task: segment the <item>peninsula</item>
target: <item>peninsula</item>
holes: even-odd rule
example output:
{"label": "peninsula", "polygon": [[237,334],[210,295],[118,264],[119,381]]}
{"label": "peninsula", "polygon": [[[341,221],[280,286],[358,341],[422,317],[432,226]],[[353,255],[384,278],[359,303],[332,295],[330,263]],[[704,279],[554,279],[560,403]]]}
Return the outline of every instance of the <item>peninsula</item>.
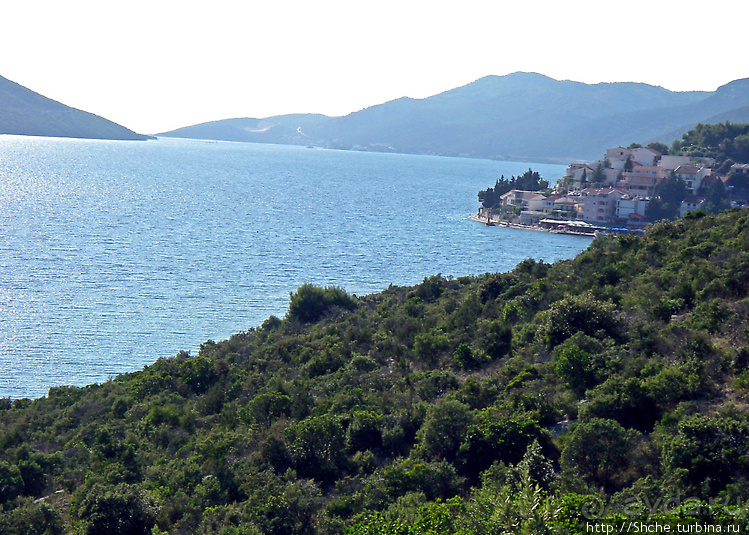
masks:
{"label": "peninsula", "polygon": [[146,140],[149,136],[142,135],[94,114],[72,108],[43,96],[5,78],[0,76],[0,134],[99,139],[124,140]]}

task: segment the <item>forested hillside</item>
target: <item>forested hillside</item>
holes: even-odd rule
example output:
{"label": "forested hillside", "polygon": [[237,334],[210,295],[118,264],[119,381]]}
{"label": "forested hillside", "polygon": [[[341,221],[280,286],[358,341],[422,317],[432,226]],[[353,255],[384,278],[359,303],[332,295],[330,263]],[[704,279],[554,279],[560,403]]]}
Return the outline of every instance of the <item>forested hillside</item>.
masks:
{"label": "forested hillside", "polygon": [[576,259],[551,265],[528,259],[509,273],[452,279],[434,275],[413,287],[391,287],[381,293],[357,298],[340,289],[303,285],[292,296],[288,314],[220,342],[205,342],[197,355],[181,354],[100,385],[54,388],[41,400],[5,400],[0,413],[0,533],[65,533],[382,534],[585,533],[589,522],[653,519],[747,526],[744,500],[749,488],[749,418],[745,409],[749,385],[749,211],[736,209],[711,217],[698,212],[686,219],[652,225],[643,236],[599,237]]}

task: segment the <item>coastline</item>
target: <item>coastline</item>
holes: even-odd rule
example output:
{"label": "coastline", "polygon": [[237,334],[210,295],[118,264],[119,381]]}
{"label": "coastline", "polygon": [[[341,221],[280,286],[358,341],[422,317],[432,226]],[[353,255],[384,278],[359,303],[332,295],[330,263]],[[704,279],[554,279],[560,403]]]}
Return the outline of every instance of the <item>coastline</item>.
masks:
{"label": "coastline", "polygon": [[489,226],[497,226],[507,228],[511,228],[527,230],[531,230],[545,232],[550,232],[552,230],[538,226],[523,225],[516,223],[511,223],[505,220],[500,220],[483,218],[475,214],[472,214],[466,217],[473,221]]}
{"label": "coastline", "polygon": [[[489,226],[496,226],[500,227],[545,232],[555,234],[562,234],[589,237],[593,238],[597,237],[597,233],[584,230],[568,228],[560,228],[544,227],[537,225],[525,225],[517,223],[512,223],[505,220],[500,220],[483,218],[476,214],[470,214],[467,219]],[[590,228],[598,230],[597,226]]]}

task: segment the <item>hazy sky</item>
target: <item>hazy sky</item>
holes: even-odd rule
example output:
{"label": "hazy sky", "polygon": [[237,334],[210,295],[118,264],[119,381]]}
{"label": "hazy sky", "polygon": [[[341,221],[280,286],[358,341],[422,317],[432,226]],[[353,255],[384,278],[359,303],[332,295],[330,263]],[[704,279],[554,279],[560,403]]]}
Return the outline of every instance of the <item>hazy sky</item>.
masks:
{"label": "hazy sky", "polygon": [[0,74],[43,95],[149,134],[211,120],[308,112],[341,115],[403,96],[422,98],[466,84],[486,75],[502,75],[517,71],[537,72],[556,78],[592,83],[622,81],[644,82],[677,91],[712,90],[732,80],[749,77],[746,33],[741,25],[749,19],[749,3],[744,0],[714,0],[701,4],[663,0],[631,0],[620,2],[593,0],[395,1],[173,0],[22,0],[1,4]]}

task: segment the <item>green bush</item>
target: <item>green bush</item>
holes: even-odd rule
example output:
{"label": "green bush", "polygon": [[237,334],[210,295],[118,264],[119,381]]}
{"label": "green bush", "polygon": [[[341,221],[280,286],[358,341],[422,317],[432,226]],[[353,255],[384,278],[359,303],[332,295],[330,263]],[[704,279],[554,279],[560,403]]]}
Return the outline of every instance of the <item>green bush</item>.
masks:
{"label": "green bush", "polygon": [[578,396],[582,396],[587,388],[593,385],[595,378],[592,355],[573,344],[569,344],[559,350],[554,370],[557,374],[566,381],[568,385]]}
{"label": "green bush", "polygon": [[465,433],[465,439],[460,446],[459,459],[464,474],[472,481],[477,481],[480,474],[496,462],[502,462],[508,464],[514,464],[520,462],[529,445],[542,438],[542,432],[536,421],[526,418],[509,418],[496,415],[492,409],[485,409],[478,414],[479,421],[468,428]]}
{"label": "green bush", "polygon": [[11,500],[20,495],[24,487],[24,482],[18,466],[5,461],[0,461],[0,504]]}
{"label": "green bush", "polygon": [[[492,359],[497,359],[509,355],[512,347],[512,330],[509,324],[504,321],[499,320],[495,320],[484,325],[481,330],[481,346]],[[509,302],[502,313],[505,313],[510,305]]]}
{"label": "green bush", "polygon": [[594,488],[602,487],[609,491],[620,488],[625,483],[634,448],[639,438],[639,433],[626,429],[612,419],[594,418],[576,426],[566,442],[560,461],[567,477],[572,473]]}
{"label": "green bush", "polygon": [[663,439],[663,464],[671,473],[680,474],[683,482],[691,490],[706,496],[714,495],[723,490],[732,478],[749,477],[749,463],[745,455],[749,442],[749,425],[744,419],[738,420],[732,417],[713,417],[702,415],[694,415],[678,423],[673,434],[666,435]]}
{"label": "green bush", "polygon": [[330,415],[322,415],[307,418],[286,430],[285,437],[289,447],[289,452],[299,475],[317,480],[322,483],[328,483],[337,478],[340,469],[345,461],[345,432],[338,418]]}
{"label": "green bush", "polygon": [[111,535],[116,533],[141,534],[150,534],[156,520],[156,516],[158,511],[153,501],[139,486],[123,484],[112,486],[97,483],[91,486],[74,509],[75,514],[85,522],[85,534],[90,535]]}
{"label": "green bush", "polygon": [[624,379],[619,376],[614,376],[587,393],[588,401],[580,408],[580,416],[581,420],[600,418],[614,420],[623,426],[629,428],[634,428],[644,431],[650,431],[661,416],[655,400],[649,394],[639,379],[635,378]]}
{"label": "green bush", "polygon": [[589,336],[601,338],[609,337],[616,338],[618,326],[615,317],[615,308],[612,303],[599,301],[590,292],[579,295],[571,296],[550,306],[546,319],[546,337],[548,345],[553,348],[576,333],[580,332]]}
{"label": "green bush", "polygon": [[287,314],[289,318],[297,320],[303,323],[315,322],[322,318],[327,312],[336,307],[351,310],[356,307],[357,300],[341,288],[331,286],[323,288],[307,283],[299,287],[296,292],[290,295],[290,304]]}
{"label": "green bush", "polygon": [[455,400],[441,400],[436,404],[430,407],[423,425],[418,434],[422,454],[428,459],[442,459],[453,460],[457,454],[471,420],[470,410],[468,406]]}

